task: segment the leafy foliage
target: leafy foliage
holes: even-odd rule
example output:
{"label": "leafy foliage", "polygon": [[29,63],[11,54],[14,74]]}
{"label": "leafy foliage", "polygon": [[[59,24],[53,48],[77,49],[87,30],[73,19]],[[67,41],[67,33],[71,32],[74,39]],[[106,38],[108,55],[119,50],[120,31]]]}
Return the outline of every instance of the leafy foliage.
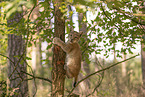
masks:
{"label": "leafy foliage", "polygon": [[[106,52],[105,56],[109,56],[106,54],[111,51],[114,51],[115,49],[113,45],[114,44],[118,42],[121,42],[123,47],[119,50],[115,50],[119,55],[119,52],[127,54],[125,53],[127,52],[132,53],[131,48],[135,48],[133,44],[136,44],[142,37],[140,36],[144,34],[143,33],[142,29],[141,31],[139,25],[141,24],[140,19],[145,20],[141,17],[137,17],[133,15],[142,9],[138,6],[142,4],[142,2],[138,1],[132,1],[128,0],[126,1],[122,1],[116,0],[112,2],[107,0],[105,1],[91,0],[85,1],[87,0],[76,0],[78,1],[66,0],[68,1],[62,3],[60,8],[62,12],[63,12],[65,16],[61,18],[63,18],[68,19],[67,14],[68,10],[67,9],[67,5],[71,5],[75,6],[77,12],[81,13],[87,11],[91,8],[92,9],[94,8],[97,13],[97,14],[94,20],[93,21],[92,19],[90,24],[88,20],[83,21],[88,24],[88,35],[89,39],[87,44],[89,44],[87,51],[91,53],[94,52],[97,54],[104,50],[101,48],[96,50],[96,51],[93,49],[100,47],[98,43],[103,43],[104,48]],[[27,31],[30,31],[28,47],[32,45],[31,41],[35,42],[36,38],[40,38],[44,41],[46,41],[51,44],[53,32],[54,31],[52,26],[53,22],[52,23],[53,15],[53,10],[54,10],[50,2],[51,1],[43,1],[39,3],[36,7],[38,6],[40,7],[39,16],[33,21],[27,21],[27,18],[22,18],[23,24],[18,26],[19,27],[24,31],[21,31],[25,33],[23,33],[25,36]],[[22,11],[22,8],[19,7],[21,6],[25,7],[26,11],[24,10],[25,13],[30,13],[26,9],[30,10],[32,4],[36,4],[32,1],[28,1],[22,0],[23,1],[13,0],[15,1],[5,2],[7,3],[2,3],[4,6],[6,14],[6,18],[10,17],[13,12],[18,11]],[[39,36],[35,38],[32,38],[33,35],[37,33],[36,29],[39,29]],[[69,25],[73,25],[72,22],[68,21],[67,20],[66,25],[66,27],[69,23]],[[91,35],[95,34],[95,38],[92,39]],[[50,45],[46,48],[50,48],[53,46],[51,45]],[[27,29],[28,24],[29,25],[29,29]],[[10,33],[16,33],[12,31],[11,31]],[[71,15],[73,11],[70,11]],[[67,31],[69,34],[69,29]],[[26,29],[25,31],[23,30]],[[98,44],[95,43],[97,42]]]}

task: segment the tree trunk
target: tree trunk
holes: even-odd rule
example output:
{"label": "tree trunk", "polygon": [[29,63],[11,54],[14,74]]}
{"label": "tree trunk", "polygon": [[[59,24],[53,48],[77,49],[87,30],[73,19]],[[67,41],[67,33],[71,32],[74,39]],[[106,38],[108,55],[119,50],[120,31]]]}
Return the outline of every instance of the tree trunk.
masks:
{"label": "tree trunk", "polygon": [[[13,92],[17,92],[16,93],[15,97],[27,97],[28,95],[28,81],[25,79],[27,79],[27,75],[22,72],[27,72],[27,66],[24,60],[25,60],[24,58],[26,55],[26,49],[25,42],[20,34],[19,36],[13,34],[9,34],[8,37],[8,57],[13,61],[12,63],[9,59],[8,62],[8,77],[10,82],[9,85],[10,89],[12,89],[11,93],[10,94]],[[15,23],[18,23],[20,20],[22,15],[20,13],[16,12],[13,18],[8,20],[7,23],[8,21],[8,26],[13,27],[14,22]],[[19,29],[16,30],[19,31]]]}
{"label": "tree trunk", "polygon": [[[83,21],[84,15],[86,18],[86,13],[82,14],[84,13],[80,13],[78,14],[79,24],[79,31],[83,31],[84,35],[83,39],[85,40],[83,41],[87,41],[87,24],[84,22]],[[86,80],[81,83],[80,84],[80,88],[81,86],[80,91],[84,92],[82,93],[86,95],[89,93],[87,92],[89,89],[90,84],[89,83],[89,79]],[[84,71],[82,72],[86,72],[84,73],[89,74],[89,64],[86,64],[88,63],[84,60],[89,58],[88,57],[88,56],[85,55],[88,53],[83,53],[84,57],[83,63],[81,67],[83,67],[80,69]],[[85,48],[89,45],[87,43],[80,43],[84,45],[81,46]],[[80,73],[79,78],[83,78],[83,75],[81,74]]]}
{"label": "tree trunk", "polygon": [[[119,77],[120,75],[119,71],[120,73],[119,66],[115,66],[113,69],[114,74],[113,75],[114,79],[115,78],[116,92],[116,96],[119,96],[121,93],[121,88],[119,79],[118,75]],[[116,54],[116,53],[115,49],[114,50],[114,63],[117,63]],[[116,48],[116,46],[114,42],[113,47]]]}
{"label": "tree trunk", "polygon": [[[140,94],[142,97],[145,97],[145,51],[143,50],[145,47],[145,41],[144,39],[142,44],[141,42],[141,58],[142,72],[142,79],[143,83]],[[144,36],[145,36],[145,35],[144,34]]]}
{"label": "tree trunk", "polygon": [[[73,14],[69,14],[69,19],[70,23],[69,28],[71,33],[72,32],[74,31],[73,24],[73,19],[72,21],[73,17]],[[68,9],[70,13],[72,12],[72,8],[71,5],[68,5]]]}
{"label": "tree trunk", "polygon": [[[143,85],[142,90],[143,88],[143,96],[145,96],[145,50],[144,52],[145,46],[145,39],[143,38],[143,40],[141,44],[141,59],[142,69],[142,73]],[[145,14],[145,0],[143,0],[144,2],[142,13]],[[144,24],[142,27],[144,30],[143,31],[145,32],[145,28]],[[145,37],[145,33],[144,36],[143,34],[142,37],[144,37]]]}
{"label": "tree trunk", "polygon": [[141,45],[141,57],[142,63],[141,61],[142,65],[142,73],[143,85],[144,90],[145,88],[145,51],[142,49],[145,48],[145,44],[143,42]]}
{"label": "tree trunk", "polygon": [[[37,68],[36,64],[37,60],[36,62],[37,58],[37,54],[36,56],[37,50],[37,49],[33,43],[32,48],[32,53],[31,51],[32,61],[31,59],[32,63],[32,69],[35,76],[36,73],[36,68],[37,70],[36,66]],[[32,91],[31,96],[33,96],[34,95],[36,91],[35,80],[32,80],[32,84],[31,93]],[[36,96],[35,95],[35,97],[36,97]]]}
{"label": "tree trunk", "polygon": [[[8,75],[10,82],[9,87],[18,94],[15,95],[18,95],[14,97],[27,97],[28,95],[28,83],[26,79],[27,79],[27,75],[23,73],[22,72],[22,71],[26,72],[27,71],[27,67],[25,62],[24,62],[22,57],[20,60],[20,55],[21,57],[25,49],[24,39],[23,41],[22,36],[17,36],[13,34],[9,34],[8,37],[8,54],[9,58],[15,63],[12,63],[9,59],[8,64]],[[25,52],[24,55],[22,56],[25,56]]]}
{"label": "tree trunk", "polygon": [[[42,61],[41,45],[41,38],[40,38],[36,40],[36,44],[34,43],[33,42],[32,49],[32,55],[31,53],[32,57],[32,67],[34,74],[34,75],[38,75],[42,77],[45,77],[43,75],[44,73],[42,64],[41,59]],[[35,21],[40,15],[39,10],[39,6],[38,6],[33,10],[33,11],[30,17],[30,19],[32,22],[36,22],[37,27],[36,27],[35,31],[37,32],[33,35],[33,37],[35,40],[38,35],[39,37],[39,34],[40,30],[39,30],[41,26],[41,25],[38,26],[37,22],[38,24],[39,20]],[[36,89],[35,82],[36,84],[35,80],[33,80],[32,89],[31,88],[32,92],[32,95],[34,95],[37,90]],[[39,81],[41,85],[41,89],[43,86],[43,81],[41,80]],[[37,6],[38,4],[38,1],[40,0],[37,0]]]}
{"label": "tree trunk", "polygon": [[[122,65],[122,75],[124,79],[126,76],[126,62],[123,62]],[[127,59],[126,58],[126,56],[123,52],[123,60]]]}
{"label": "tree trunk", "polygon": [[[64,89],[65,73],[64,67],[65,61],[65,56],[66,56],[64,52],[59,46],[55,45],[54,46],[53,53],[52,68],[52,88],[51,86],[52,92],[51,97],[62,97],[64,94]],[[55,0],[54,3],[55,6],[54,7],[55,11],[54,12],[55,19],[54,26],[54,37],[58,37],[63,41],[65,41],[65,21],[66,20],[62,19],[63,13],[62,14],[59,8],[62,1],[63,0]]]}

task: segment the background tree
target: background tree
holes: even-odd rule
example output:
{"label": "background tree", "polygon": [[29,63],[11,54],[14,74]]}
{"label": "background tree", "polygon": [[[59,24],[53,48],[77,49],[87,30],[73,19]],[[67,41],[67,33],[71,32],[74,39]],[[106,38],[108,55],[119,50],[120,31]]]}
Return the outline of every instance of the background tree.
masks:
{"label": "background tree", "polygon": [[[142,35],[143,38],[141,44],[141,60],[142,64],[141,62],[142,66],[142,73],[143,85],[142,90],[143,88],[142,92],[143,92],[142,96],[145,96],[145,37],[144,39],[145,35],[145,34]],[[145,14],[145,0],[143,0],[143,5],[141,6],[142,10],[142,14]],[[143,31],[144,32],[145,32],[145,25],[140,26],[142,27]]]}
{"label": "background tree", "polygon": [[[21,96],[26,96],[24,97],[28,96],[28,83],[26,79],[27,79],[27,75],[22,72],[27,72],[27,66],[25,61],[26,51],[25,41],[23,40],[22,35],[10,34],[8,36],[8,57],[12,60],[8,60],[8,77],[10,82],[9,87],[10,87],[10,91],[14,91],[10,94],[10,96],[14,95]],[[9,19],[8,22],[8,26],[10,27],[14,27],[14,23],[18,23],[22,17],[22,14],[17,12],[14,15],[13,13],[13,18]],[[21,31],[18,27],[18,29],[15,30],[19,32],[17,33],[21,33]],[[17,26],[19,27],[19,25]]]}
{"label": "background tree", "polygon": [[[81,47],[83,51],[82,52],[83,58],[82,62],[83,60],[82,67],[81,69],[84,74],[80,74],[79,77],[81,80],[83,77],[83,75],[89,74],[89,60],[87,63],[85,59],[89,59],[89,56],[86,55],[88,55],[85,51],[87,50],[83,48],[87,48],[88,46],[87,31],[87,25],[85,21],[87,20],[86,13],[87,12],[82,13],[84,12],[81,13],[81,12],[78,13],[79,27],[79,32],[82,31],[84,33],[82,37],[81,44],[80,42],[81,46]],[[80,86],[82,89],[81,88],[80,93],[82,90],[83,93],[82,94],[88,95],[86,94],[88,89],[89,89],[89,79],[87,79],[87,80],[81,83]],[[87,88],[84,88],[85,87]]]}

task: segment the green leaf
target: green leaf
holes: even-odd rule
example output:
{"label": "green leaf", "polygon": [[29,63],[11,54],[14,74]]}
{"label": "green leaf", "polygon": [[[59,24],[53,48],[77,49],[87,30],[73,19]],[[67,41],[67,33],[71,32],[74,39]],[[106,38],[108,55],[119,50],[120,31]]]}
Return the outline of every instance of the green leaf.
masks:
{"label": "green leaf", "polygon": [[145,47],[144,46],[143,51],[145,51]]}
{"label": "green leaf", "polygon": [[29,57],[25,57],[26,60],[31,60],[33,59]]}
{"label": "green leaf", "polygon": [[48,50],[49,49],[52,47],[52,43],[49,45],[48,45],[46,49]]}
{"label": "green leaf", "polygon": [[28,42],[28,47],[31,47],[32,45],[32,43],[30,42]]}

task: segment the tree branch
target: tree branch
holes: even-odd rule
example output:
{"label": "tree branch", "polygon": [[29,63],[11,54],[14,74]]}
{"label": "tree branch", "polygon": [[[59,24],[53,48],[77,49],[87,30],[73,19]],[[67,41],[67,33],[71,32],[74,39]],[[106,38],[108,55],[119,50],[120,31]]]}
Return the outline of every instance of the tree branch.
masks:
{"label": "tree branch", "polygon": [[[125,12],[126,11],[119,10],[121,9],[115,6],[112,7],[112,8],[117,10],[117,11],[121,13],[128,18],[135,23],[142,25],[145,25],[145,20],[144,22],[140,22],[140,20],[134,19],[133,18],[133,17],[128,16],[130,15],[134,15],[134,17],[138,15],[134,14],[130,14]],[[108,4],[108,1],[104,0],[103,1],[103,2],[107,2]],[[122,2],[125,4],[127,3]],[[127,14],[129,15],[126,15]],[[142,20],[143,20],[143,19],[142,18]]]}
{"label": "tree branch", "polygon": [[32,77],[33,78],[35,78],[47,81],[50,83],[52,83],[52,81],[50,79],[41,77],[35,76],[31,74],[24,71],[21,71],[24,73]]}
{"label": "tree branch", "polygon": [[[94,75],[98,73],[102,72],[111,68],[119,64],[134,58],[137,56],[141,55],[139,54],[136,55],[122,61],[116,63],[103,69],[97,71],[91,74],[90,74],[81,80],[76,84],[76,87],[81,83],[81,82]],[[73,88],[72,89],[68,95],[67,97],[70,97],[71,94],[75,88],[75,87]]]}
{"label": "tree branch", "polygon": [[119,12],[121,13],[132,21],[137,24],[144,25],[145,25],[145,22],[140,22],[140,20],[136,21],[138,20],[131,17],[128,15],[125,14],[129,14],[125,12],[116,7],[113,7],[113,9],[115,9]]}
{"label": "tree branch", "polygon": [[[104,14],[109,20],[111,23],[111,18],[109,17],[108,16],[105,11],[101,3],[101,8]],[[117,27],[119,29],[119,33],[124,36],[125,36],[122,32],[120,28],[115,24],[114,23],[115,27]]]}

